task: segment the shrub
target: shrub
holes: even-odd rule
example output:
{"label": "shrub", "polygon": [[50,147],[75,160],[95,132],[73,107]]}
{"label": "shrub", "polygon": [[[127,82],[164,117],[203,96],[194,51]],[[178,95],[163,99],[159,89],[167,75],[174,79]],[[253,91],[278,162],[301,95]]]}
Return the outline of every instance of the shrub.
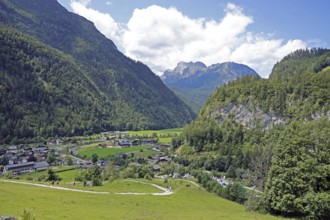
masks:
{"label": "shrub", "polygon": [[265,202],[265,198],[264,198],[263,194],[254,192],[255,191],[252,191],[248,193],[247,201],[244,204],[246,211],[256,211],[262,213],[267,213],[266,208]]}
{"label": "shrub", "polygon": [[32,181],[34,179],[30,176],[27,176],[25,179],[28,181]]}
{"label": "shrub", "polygon": [[47,180],[46,179],[46,175],[42,175],[40,176],[36,179],[40,182]]}

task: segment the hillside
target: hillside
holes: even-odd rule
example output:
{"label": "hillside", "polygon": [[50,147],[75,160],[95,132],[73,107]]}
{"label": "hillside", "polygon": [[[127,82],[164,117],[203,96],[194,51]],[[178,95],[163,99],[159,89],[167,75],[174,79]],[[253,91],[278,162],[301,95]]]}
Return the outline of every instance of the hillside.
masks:
{"label": "hillside", "polygon": [[[36,219],[44,219],[48,220],[67,219],[79,220],[90,219],[162,219],[204,219],[255,220],[272,220],[281,219],[267,215],[263,215],[253,212],[246,212],[243,206],[221,198],[203,189],[183,180],[169,180],[168,185],[173,189],[175,193],[169,196],[139,195],[94,194],[88,193],[65,191],[27,185],[0,182],[1,203],[0,210],[1,215],[19,216],[25,209],[29,209],[36,215]],[[105,190],[113,191],[117,189],[124,189],[129,185],[129,190],[136,191],[140,189],[145,190],[148,185],[142,184],[137,184],[128,180],[110,182],[108,188],[102,188]],[[162,184],[161,180],[155,180],[149,183]],[[15,200],[15,205],[12,204]]]}
{"label": "hillside", "polygon": [[201,113],[201,117],[213,118],[220,122],[227,118],[232,114],[237,122],[251,126],[252,120],[259,120],[263,125],[267,127],[273,123],[290,122],[294,120],[312,120],[325,116],[330,119],[330,99],[329,87],[330,79],[328,64],[330,55],[330,50],[312,50],[310,51],[298,51],[285,57],[282,61],[275,65],[269,80],[265,80],[253,77],[246,77],[229,84],[217,90],[207,102]]}
{"label": "hillside", "polygon": [[14,1],[0,0],[1,52],[0,87],[1,91],[0,118],[1,127],[0,138],[2,143],[8,142],[14,139],[70,135],[77,135],[114,129],[156,129],[182,126],[191,121],[194,115],[189,107],[185,104],[171,91],[161,81],[148,67],[138,61],[134,61],[119,52],[113,42],[98,32],[92,23],[81,17],[69,12],[54,0],[46,0]]}
{"label": "hillside", "polygon": [[176,160],[188,167],[199,167],[210,171],[219,172],[236,181],[243,181],[242,175],[245,174],[247,183],[265,191],[264,196],[250,201],[259,210],[286,216],[316,219],[329,219],[330,207],[330,174],[329,170],[330,162],[330,142],[329,138],[330,132],[330,71],[329,66],[330,50],[319,49],[297,51],[289,55],[274,66],[273,71],[269,79],[261,79],[257,77],[249,76],[244,77],[219,88],[208,100],[195,121],[185,128],[181,137],[173,141],[178,156]]}
{"label": "hillside", "polygon": [[162,78],[165,84],[186,101],[197,113],[204,104],[208,98],[218,87],[236,79],[247,75],[258,76],[256,72],[248,66],[231,62],[223,63],[219,64],[215,64],[208,67],[202,62],[190,62],[188,63],[184,62],[180,62],[175,69],[165,71]]}

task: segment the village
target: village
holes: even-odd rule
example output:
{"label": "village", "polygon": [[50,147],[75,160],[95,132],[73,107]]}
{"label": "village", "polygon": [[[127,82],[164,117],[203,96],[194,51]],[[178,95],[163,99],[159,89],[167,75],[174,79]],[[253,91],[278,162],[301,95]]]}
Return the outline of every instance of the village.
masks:
{"label": "village", "polygon": [[[4,146],[0,146],[0,176],[12,176],[18,179],[20,175],[25,175],[30,173],[46,171],[52,169],[57,169],[60,167],[67,167],[68,170],[88,170],[92,169],[107,170],[109,166],[115,166],[116,173],[120,173],[125,178],[149,178],[149,177],[165,179],[169,178],[180,179],[189,179],[194,178],[176,159],[176,154],[170,153],[171,147],[171,143],[160,143],[158,135],[130,136],[125,132],[114,131],[116,132],[104,132],[98,135],[95,139],[88,142],[78,141],[67,138],[48,140],[43,144],[31,146],[27,144]],[[223,176],[215,176],[211,177],[222,187],[226,187],[230,185],[232,181]],[[91,149],[94,153],[90,157],[83,154]],[[92,181],[88,181],[88,186],[93,186]],[[109,155],[100,153],[104,151],[108,152]],[[130,173],[131,168],[135,171]],[[204,171],[210,175],[209,171]]]}
{"label": "village", "polygon": [[[7,175],[9,174],[15,176],[28,173],[43,171],[55,166],[64,165],[73,166],[77,168],[89,168],[95,165],[102,169],[104,169],[109,161],[99,158],[95,162],[91,159],[81,158],[77,151],[81,147],[77,144],[73,144],[71,140],[67,138],[61,138],[63,139],[58,139],[46,141],[43,145],[31,146],[27,144],[23,144],[6,146],[0,146],[0,175]],[[169,148],[171,144],[158,144],[156,139],[147,138],[141,139],[130,138],[126,137],[122,138],[120,137],[127,135],[127,132],[114,131],[116,132],[104,132],[100,134],[100,138],[95,141],[99,142],[96,148],[101,149],[107,148],[110,149],[125,149],[137,146],[147,146],[158,155],[149,156],[148,163],[153,165],[153,171],[158,172],[161,168],[156,164],[162,164],[167,163],[171,160],[170,157],[161,154],[161,149]],[[124,159],[128,157],[127,153],[119,152],[116,157]],[[63,150],[65,148],[68,150]]]}

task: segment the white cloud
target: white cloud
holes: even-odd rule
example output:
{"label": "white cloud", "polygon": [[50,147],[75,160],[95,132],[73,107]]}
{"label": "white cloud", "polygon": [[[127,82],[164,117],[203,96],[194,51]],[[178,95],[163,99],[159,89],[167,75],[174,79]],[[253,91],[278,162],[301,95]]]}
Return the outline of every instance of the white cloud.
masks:
{"label": "white cloud", "polygon": [[110,14],[108,14],[102,13],[98,11],[87,7],[91,0],[80,0],[78,1],[71,1],[70,5],[73,10],[73,12],[84,17],[89,20],[93,22],[97,29],[107,37],[115,42],[115,44],[120,46],[121,42],[122,29],[118,23],[112,18]]}
{"label": "white cloud", "polygon": [[92,1],[90,0],[71,0],[71,3],[76,2],[81,4],[85,6],[86,6]]}
{"label": "white cloud", "polygon": [[[89,8],[82,4],[83,0],[72,2],[71,6],[75,12],[94,22],[95,26],[106,36],[115,41],[127,56],[145,63],[155,72],[159,74],[170,68],[174,68],[179,61],[201,61],[208,65],[229,61],[241,63],[248,65],[255,69],[261,76],[268,77],[274,64],[290,52],[300,48],[307,48],[306,43],[300,40],[290,40],[286,43],[281,39],[275,39],[271,35],[251,33],[247,30],[248,26],[253,23],[253,18],[244,14],[243,9],[231,3],[228,3],[225,12],[225,16],[220,20],[193,19],[184,15],[175,8],[164,8],[156,5],[150,6],[144,9],[135,9],[126,27],[121,26],[108,14],[104,14]],[[86,0],[83,2],[90,2]]]}

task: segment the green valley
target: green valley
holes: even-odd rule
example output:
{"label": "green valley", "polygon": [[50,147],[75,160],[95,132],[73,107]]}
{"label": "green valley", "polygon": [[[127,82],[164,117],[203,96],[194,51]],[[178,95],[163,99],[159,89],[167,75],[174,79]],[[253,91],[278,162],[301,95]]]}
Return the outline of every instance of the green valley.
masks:
{"label": "green valley", "polygon": [[[283,1],[231,3],[212,1],[151,1],[41,0],[0,0],[0,220],[105,219],[199,219],[260,220],[293,219],[330,220],[330,49],[325,49],[326,39],[318,39],[319,31],[329,32],[323,22],[329,14],[322,12],[328,3],[316,4],[309,1]],[[252,16],[244,11],[268,17],[271,21],[255,22],[261,18]],[[268,30],[276,32],[285,23],[277,39]],[[224,7],[223,17],[219,17],[219,7]],[[266,32],[260,32],[262,26],[267,27]],[[311,31],[312,20],[315,28]]]}

